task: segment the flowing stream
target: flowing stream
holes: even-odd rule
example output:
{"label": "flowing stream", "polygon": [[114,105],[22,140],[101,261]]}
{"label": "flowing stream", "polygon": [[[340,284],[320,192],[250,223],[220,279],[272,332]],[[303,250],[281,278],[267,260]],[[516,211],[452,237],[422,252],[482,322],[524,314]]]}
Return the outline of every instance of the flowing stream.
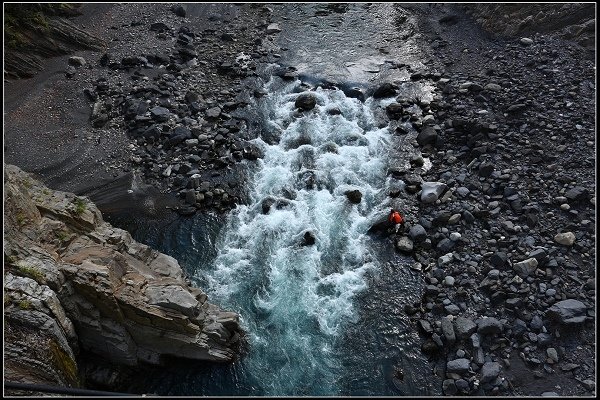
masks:
{"label": "flowing stream", "polygon": [[[390,47],[401,28],[397,20],[406,20],[393,5],[345,5],[344,9],[315,4],[281,5],[275,15],[295,15],[298,21],[287,21],[278,43],[289,49],[279,63],[296,67],[300,78],[289,82],[273,76],[264,83],[264,96],[251,105],[257,135],[253,141],[264,153],[246,183],[251,200],[223,217],[206,214],[189,219],[176,219],[165,227],[134,227],[133,236],[177,258],[214,303],[239,313],[248,337],[248,352],[232,365],[202,366],[181,365],[147,376],[142,385],[160,395],[241,395],[270,396],[303,395],[436,395],[427,361],[420,352],[418,335],[403,311],[403,305],[418,300],[422,289],[421,277],[406,266],[412,261],[395,254],[391,240],[367,236],[368,229],[390,209],[389,192],[402,183],[387,176],[388,167],[397,162],[399,142],[376,114],[394,99],[374,99],[367,94],[381,79],[402,81],[401,94],[427,93],[427,88],[415,86],[401,70],[390,68],[390,58],[418,66],[418,53],[412,40],[405,40],[402,46]],[[302,112],[293,105],[307,83],[327,80],[361,88],[367,95],[364,101],[346,96],[342,90],[322,84],[310,91],[318,100],[314,109]],[[359,190],[363,198],[357,205],[350,202],[345,192]],[[305,243],[307,234],[315,239],[312,245]],[[265,76],[278,65],[268,65]],[[380,52],[381,43],[390,48]],[[294,39],[303,34],[301,43]]]}

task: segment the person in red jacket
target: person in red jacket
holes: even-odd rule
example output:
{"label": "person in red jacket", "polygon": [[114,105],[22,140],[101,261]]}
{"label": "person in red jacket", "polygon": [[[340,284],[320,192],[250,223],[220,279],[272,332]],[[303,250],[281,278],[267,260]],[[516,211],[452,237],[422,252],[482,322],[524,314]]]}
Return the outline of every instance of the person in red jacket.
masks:
{"label": "person in red jacket", "polygon": [[399,229],[404,226],[404,219],[402,215],[397,211],[395,209],[391,209],[390,213],[388,217],[388,221],[392,224],[393,224],[395,234],[396,233],[398,233]]}

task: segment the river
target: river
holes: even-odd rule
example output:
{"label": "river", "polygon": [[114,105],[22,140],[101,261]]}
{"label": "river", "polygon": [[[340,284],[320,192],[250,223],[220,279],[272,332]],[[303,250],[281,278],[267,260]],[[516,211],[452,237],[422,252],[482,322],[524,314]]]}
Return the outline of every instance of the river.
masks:
{"label": "river", "polygon": [[[369,236],[366,231],[392,208],[401,206],[404,199],[391,199],[389,193],[403,184],[387,175],[389,167],[407,161],[402,146],[409,146],[392,134],[378,115],[393,99],[374,99],[371,92],[382,82],[394,81],[400,84],[399,95],[427,97],[431,88],[411,82],[405,69],[397,67],[401,63],[417,69],[424,67],[410,14],[394,4],[281,4],[274,7],[274,18],[283,30],[272,47],[285,49],[261,68],[259,84],[265,95],[255,99],[246,111],[255,143],[265,154],[248,173],[248,202],[225,215],[202,214],[191,218],[172,217],[166,226],[111,216],[112,222],[130,230],[135,238],[177,258],[195,282],[207,292],[212,302],[239,313],[248,341],[246,353],[232,365],[205,366],[179,365],[152,373],[129,388],[162,395],[297,396],[359,396],[439,395],[426,358],[420,353],[417,331],[403,310],[404,305],[418,301],[424,286],[419,273],[408,268],[412,260],[395,253],[390,238]],[[308,87],[318,102],[314,109],[300,113],[294,105],[297,96]],[[294,66],[296,79],[285,80],[272,75],[274,71]],[[352,204],[344,193],[358,189],[362,195],[360,204]],[[315,238],[313,246],[302,243],[307,232]],[[357,99],[350,89],[363,91],[364,99]]]}

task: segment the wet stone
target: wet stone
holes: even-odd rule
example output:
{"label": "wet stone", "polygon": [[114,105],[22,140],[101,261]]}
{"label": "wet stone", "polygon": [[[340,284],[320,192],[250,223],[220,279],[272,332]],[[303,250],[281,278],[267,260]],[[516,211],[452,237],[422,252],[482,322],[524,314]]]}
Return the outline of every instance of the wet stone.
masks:
{"label": "wet stone", "polygon": [[460,358],[460,359],[453,360],[448,362],[447,365],[447,372],[452,372],[461,374],[466,372],[469,370],[470,366],[470,362],[468,359],[464,358]]}

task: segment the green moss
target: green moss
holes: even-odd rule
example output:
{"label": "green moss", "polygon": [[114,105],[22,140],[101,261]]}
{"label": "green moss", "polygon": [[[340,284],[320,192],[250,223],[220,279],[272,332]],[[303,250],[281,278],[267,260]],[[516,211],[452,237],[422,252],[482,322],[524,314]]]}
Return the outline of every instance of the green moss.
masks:
{"label": "green moss", "polygon": [[65,242],[68,238],[69,237],[67,233],[64,231],[58,231],[55,233],[57,238],[58,238],[60,242]]}
{"label": "green moss", "polygon": [[77,215],[81,215],[87,208],[86,202],[82,199],[78,197],[76,197],[73,203],[75,204],[75,211]]}
{"label": "green moss", "polygon": [[27,220],[26,216],[20,211],[18,211],[16,215],[16,220],[18,225],[21,226],[25,224]]}
{"label": "green moss", "polygon": [[37,282],[42,283],[45,281],[45,277],[43,273],[37,269],[29,265],[23,264],[18,264],[17,267],[18,271],[23,275],[24,275],[33,279]]}
{"label": "green moss", "polygon": [[24,179],[22,183],[23,183],[23,187],[24,186],[28,189],[30,189],[32,187],[33,183],[32,179],[29,177],[28,177]]}
{"label": "green moss", "polygon": [[75,386],[79,386],[78,369],[77,365],[74,359],[69,356],[54,339],[50,339],[49,347],[52,356],[52,360],[57,370],[61,371],[64,376],[71,384]]}
{"label": "green moss", "polygon": [[21,310],[29,310],[33,308],[32,303],[28,300],[24,299],[19,301],[18,305]]}

